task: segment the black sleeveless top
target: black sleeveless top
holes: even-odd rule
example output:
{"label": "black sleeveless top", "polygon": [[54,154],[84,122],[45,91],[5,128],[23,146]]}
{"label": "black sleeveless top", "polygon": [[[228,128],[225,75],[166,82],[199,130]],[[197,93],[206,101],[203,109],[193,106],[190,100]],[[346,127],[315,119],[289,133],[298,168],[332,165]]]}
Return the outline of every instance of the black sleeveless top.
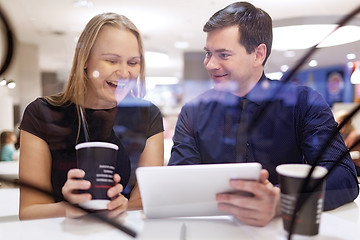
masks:
{"label": "black sleeveless top", "polygon": [[[90,141],[104,141],[113,143],[119,146],[115,172],[121,176],[121,183],[124,187],[128,184],[131,172],[130,158],[136,162],[144,147],[147,138],[163,130],[161,113],[158,108],[149,102],[140,99],[132,98],[128,98],[132,101],[126,101],[117,107],[103,110],[85,109],[85,117],[87,122]],[[55,201],[61,201],[62,197],[61,190],[67,179],[67,173],[71,168],[77,168],[75,144],[85,142],[84,133],[81,131],[77,142],[78,127],[79,122],[75,104],[72,104],[60,107],[49,104],[45,98],[38,98],[26,107],[20,127],[21,129],[41,138],[48,144],[52,156],[51,180]],[[125,195],[129,194],[134,184],[127,187],[128,191]],[[133,147],[134,136],[139,144]]]}

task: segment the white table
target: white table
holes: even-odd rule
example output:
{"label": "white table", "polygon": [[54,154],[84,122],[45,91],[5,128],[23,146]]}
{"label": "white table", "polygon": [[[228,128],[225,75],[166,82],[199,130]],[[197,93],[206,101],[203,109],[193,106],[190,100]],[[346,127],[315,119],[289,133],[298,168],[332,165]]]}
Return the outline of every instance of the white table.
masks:
{"label": "white table", "polygon": [[[186,218],[151,220],[145,219],[141,211],[129,211],[123,218],[119,218],[124,224],[139,233],[136,239],[144,239],[169,240],[174,239],[179,240],[182,226],[186,225],[186,239],[204,239],[208,240],[215,239],[228,240],[235,239],[239,240],[246,239],[265,239],[286,240],[286,233],[283,229],[281,218],[276,218],[265,227],[253,227],[244,225],[235,221],[230,217],[210,217]],[[0,240],[27,240],[31,239],[44,240],[71,240],[114,239],[118,240],[125,239],[133,239],[119,230],[97,220],[88,217],[81,219],[58,218],[26,221],[14,221],[0,222]],[[337,209],[323,213],[322,216],[319,235],[310,238],[294,235],[293,239],[310,239],[323,240],[327,239],[338,240],[342,239],[346,240],[359,239],[360,233],[360,196],[356,201],[345,205]],[[0,198],[1,205],[10,204],[6,199]],[[16,191],[6,193],[13,194],[13,198],[18,198]]]}
{"label": "white table", "polygon": [[2,176],[13,180],[19,178],[19,161],[0,161],[0,176]]}
{"label": "white table", "polygon": [[5,189],[0,188],[0,223],[11,219],[18,219],[19,205],[19,189],[15,188],[3,188]]}

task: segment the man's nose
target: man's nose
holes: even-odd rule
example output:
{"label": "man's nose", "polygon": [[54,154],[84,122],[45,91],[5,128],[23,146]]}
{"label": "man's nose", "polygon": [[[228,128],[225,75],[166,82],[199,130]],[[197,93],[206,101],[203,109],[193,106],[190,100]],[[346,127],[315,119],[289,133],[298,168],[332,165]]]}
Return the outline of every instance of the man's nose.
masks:
{"label": "man's nose", "polygon": [[204,61],[204,65],[207,70],[219,69],[219,65],[216,59],[212,56],[210,57],[205,59]]}

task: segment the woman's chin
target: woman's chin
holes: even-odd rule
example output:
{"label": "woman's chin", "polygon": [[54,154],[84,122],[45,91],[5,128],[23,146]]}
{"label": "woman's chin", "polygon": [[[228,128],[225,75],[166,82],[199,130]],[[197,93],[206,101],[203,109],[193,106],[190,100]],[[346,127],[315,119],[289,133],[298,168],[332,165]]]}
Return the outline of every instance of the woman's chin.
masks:
{"label": "woman's chin", "polygon": [[119,103],[125,98],[128,93],[129,93],[130,89],[120,89],[122,90],[117,89],[115,93],[115,98],[117,103]]}

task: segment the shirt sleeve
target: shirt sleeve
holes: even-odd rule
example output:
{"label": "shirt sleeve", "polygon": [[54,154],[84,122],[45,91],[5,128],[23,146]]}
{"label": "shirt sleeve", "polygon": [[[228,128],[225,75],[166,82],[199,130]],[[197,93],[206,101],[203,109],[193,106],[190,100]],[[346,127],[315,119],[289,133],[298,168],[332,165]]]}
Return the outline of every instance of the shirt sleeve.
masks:
{"label": "shirt sleeve", "polygon": [[307,103],[300,106],[302,116],[299,117],[304,119],[302,128],[302,143],[301,148],[303,152],[305,160],[312,165],[320,165],[325,167],[329,170],[334,167],[330,174],[326,178],[326,190],[325,195],[324,210],[330,210],[352,201],[356,198],[359,192],[356,170],[353,162],[341,136],[337,131],[337,124],[334,119],[330,108],[323,98],[316,91],[310,91],[309,94],[300,94],[300,97],[304,97],[298,102]]}
{"label": "shirt sleeve", "polygon": [[43,124],[41,124],[42,121],[40,117],[41,113],[40,109],[41,99],[39,98],[29,104],[25,109],[22,120],[19,127],[22,130],[30,133],[46,141],[46,132],[44,128]]}
{"label": "shirt sleeve", "polygon": [[179,115],[174,134],[173,139],[174,144],[172,148],[171,155],[168,165],[178,165],[197,164],[201,164],[201,159],[199,150],[198,145],[195,139],[195,134],[191,124],[195,123],[193,118],[197,115],[192,113],[193,109],[192,105],[188,104],[183,106]]}
{"label": "shirt sleeve", "polygon": [[159,108],[153,104],[152,103],[149,109],[150,112],[149,117],[150,118],[149,121],[150,122],[149,129],[147,136],[147,138],[148,138],[159,133],[164,131],[162,114]]}

